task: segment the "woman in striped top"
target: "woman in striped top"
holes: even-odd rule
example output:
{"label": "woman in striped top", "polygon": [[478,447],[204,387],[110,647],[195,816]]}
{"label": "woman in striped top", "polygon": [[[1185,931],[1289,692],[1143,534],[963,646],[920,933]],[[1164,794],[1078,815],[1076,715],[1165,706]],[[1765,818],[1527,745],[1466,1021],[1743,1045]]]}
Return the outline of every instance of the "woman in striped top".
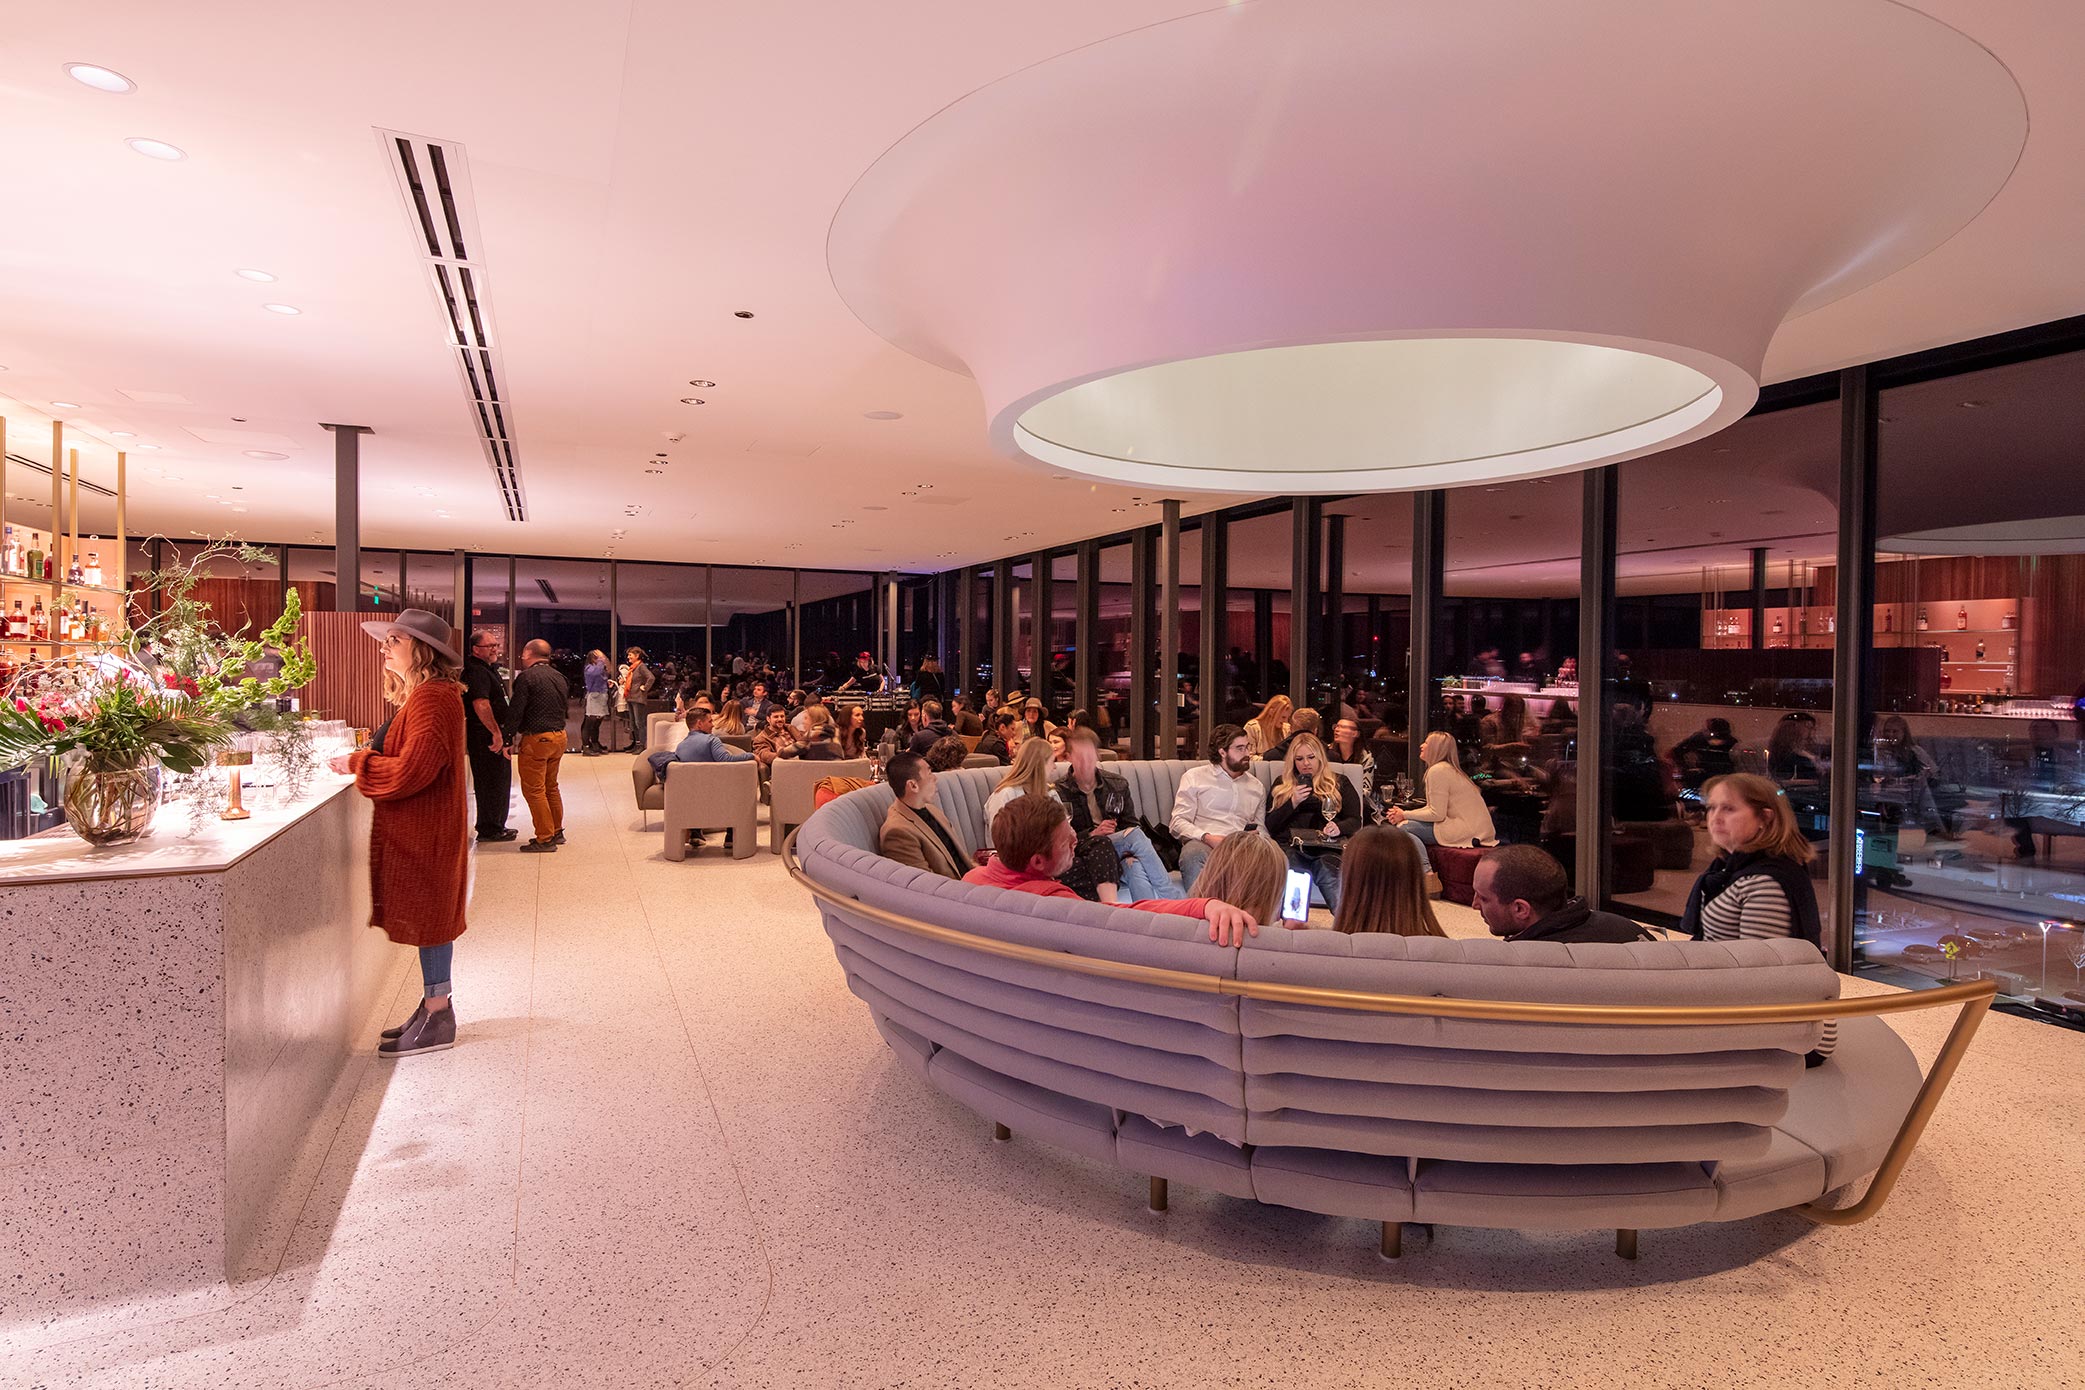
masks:
{"label": "woman in striped top", "polygon": [[[1709,837],[1721,854],[1697,880],[1687,902],[1682,928],[1695,939],[1711,941],[1798,937],[1821,949],[1821,923],[1808,868],[1815,849],[1802,835],[1785,793],[1771,779],[1747,773],[1712,777],[1703,786]],[[1831,1052],[1836,1040],[1836,1024],[1825,1023],[1819,1048],[1809,1056],[1809,1065],[1817,1065]]]}

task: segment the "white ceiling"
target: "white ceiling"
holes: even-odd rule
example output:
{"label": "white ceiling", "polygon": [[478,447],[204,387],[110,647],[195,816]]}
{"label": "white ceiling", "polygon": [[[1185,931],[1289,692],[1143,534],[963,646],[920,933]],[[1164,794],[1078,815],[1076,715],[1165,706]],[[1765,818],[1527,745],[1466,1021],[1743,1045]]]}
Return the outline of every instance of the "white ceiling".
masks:
{"label": "white ceiling", "polygon": [[[12,453],[44,457],[51,401],[64,400],[88,478],[108,480],[115,443],[160,445],[131,454],[131,529],[331,540],[330,420],[363,424],[363,538],[373,545],[746,563],[933,569],[1116,530],[1149,514],[1147,495],[1002,458],[991,449],[976,385],[889,346],[848,313],[826,273],[826,228],[854,181],[907,132],[951,101],[1023,67],[1137,27],[1211,7],[1193,0],[1079,0],[1019,8],[939,0],[902,7],[691,4],[683,0],[611,0],[581,9],[547,0],[457,0],[439,8],[375,0],[353,12],[253,3],[108,3],[16,8],[0,58],[0,126],[9,131],[7,233],[0,241],[0,393]],[[1881,283],[1785,324],[1770,342],[1763,378],[1775,380],[2085,311],[2085,83],[2085,7],[1923,0],[1915,7],[1965,31],[2004,62],[2027,96],[2032,130],[2016,173],[1987,210],[1939,249]],[[505,521],[387,163],[372,132],[380,127],[465,146],[531,517]],[[139,83],[131,95],[99,94],[65,76],[66,61],[99,62]],[[8,475],[9,518],[28,517],[47,482]],[[130,152],[130,135],[172,141],[190,156],[168,164]],[[273,271],[273,285],[235,278],[239,266]],[[662,476],[643,472],[656,450],[671,458]],[[1190,515],[1219,500],[1189,495]]]}

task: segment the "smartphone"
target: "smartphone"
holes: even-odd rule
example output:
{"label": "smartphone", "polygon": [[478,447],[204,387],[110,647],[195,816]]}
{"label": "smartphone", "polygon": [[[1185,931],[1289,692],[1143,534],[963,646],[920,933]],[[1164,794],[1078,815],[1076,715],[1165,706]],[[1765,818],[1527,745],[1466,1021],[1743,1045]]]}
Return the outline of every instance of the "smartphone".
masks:
{"label": "smartphone", "polygon": [[1301,922],[1308,920],[1311,892],[1311,880],[1308,873],[1295,870],[1286,871],[1281,913],[1285,920]]}

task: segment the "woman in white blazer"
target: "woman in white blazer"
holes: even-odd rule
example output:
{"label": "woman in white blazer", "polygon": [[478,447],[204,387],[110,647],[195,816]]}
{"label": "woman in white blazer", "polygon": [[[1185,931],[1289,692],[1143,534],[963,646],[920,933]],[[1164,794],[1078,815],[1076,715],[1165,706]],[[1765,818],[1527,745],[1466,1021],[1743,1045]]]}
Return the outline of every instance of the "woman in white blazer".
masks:
{"label": "woman in white blazer", "polygon": [[1391,807],[1386,814],[1389,823],[1398,825],[1420,842],[1422,853],[1435,845],[1462,847],[1497,845],[1497,839],[1489,810],[1478,787],[1461,769],[1458,746],[1450,734],[1438,730],[1425,738],[1420,752],[1424,770],[1425,805],[1407,811]]}

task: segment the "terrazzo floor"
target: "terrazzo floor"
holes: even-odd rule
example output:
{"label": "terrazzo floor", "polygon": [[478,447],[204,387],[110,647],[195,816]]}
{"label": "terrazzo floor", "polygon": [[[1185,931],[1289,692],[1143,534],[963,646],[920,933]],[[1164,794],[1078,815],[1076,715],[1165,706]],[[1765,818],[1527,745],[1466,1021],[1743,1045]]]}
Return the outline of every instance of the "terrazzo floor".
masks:
{"label": "terrazzo floor", "polygon": [[[1441,1229],[1393,1265],[1377,1258],[1374,1225],[1266,1207],[1175,1184],[1168,1214],[1145,1211],[1142,1180],[1029,1143],[992,1144],[987,1126],[898,1067],[845,986],[813,911],[766,849],[738,862],[713,849],[674,865],[632,811],[626,756],[564,761],[569,847],[552,857],[481,851],[472,923],[455,959],[462,1036],[453,1052],[352,1068],[306,1156],[310,1187],[288,1255],[266,1278],[32,1326],[0,1324],[0,1385],[12,1387],[256,1387],[1031,1386],[2075,1386],[2085,1381],[2076,1245],[2085,1217],[2085,1035],[1993,1015],[1888,1208],[1867,1226],[1822,1230],[1791,1216],[1645,1235],[1639,1263],[1615,1260],[1609,1238]],[[1898,1026],[1930,1058],[1946,1020],[1918,1014]],[[1472,914],[1450,909],[1454,934],[1482,931]],[[414,1002],[402,958],[395,1016]]]}

